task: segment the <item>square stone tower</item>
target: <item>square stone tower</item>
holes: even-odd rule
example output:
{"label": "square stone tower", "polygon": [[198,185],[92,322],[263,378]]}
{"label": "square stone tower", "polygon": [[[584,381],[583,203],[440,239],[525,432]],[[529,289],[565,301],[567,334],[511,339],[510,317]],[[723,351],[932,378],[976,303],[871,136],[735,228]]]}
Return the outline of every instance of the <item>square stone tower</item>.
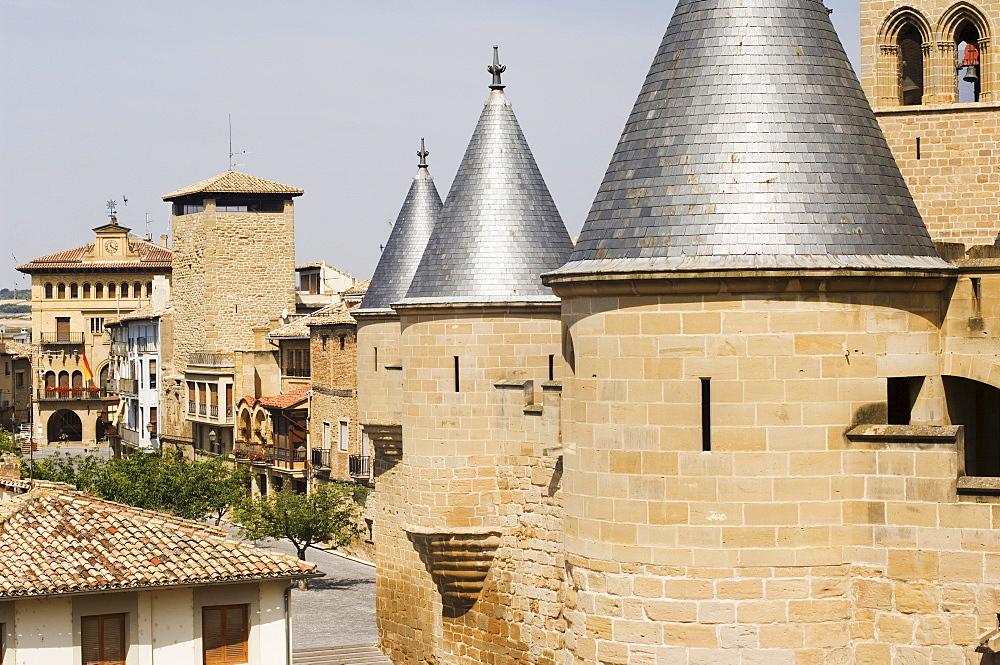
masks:
{"label": "square stone tower", "polygon": [[[165,195],[163,199],[172,203],[173,249],[181,269],[172,289],[173,316],[171,330],[164,346],[164,391],[171,391],[163,403],[163,443],[194,443],[197,449],[201,438],[221,442],[224,450],[232,441],[232,408],[244,383],[255,381],[255,368],[238,370],[234,352],[256,350],[255,329],[295,312],[294,214],[292,201],[304,190],[232,171]],[[185,391],[189,402],[184,410]]]}
{"label": "square stone tower", "polygon": [[1000,19],[997,3],[944,0],[920,0],[904,3],[893,0],[861,0],[862,83],[874,111],[928,229],[935,240],[992,245],[1000,229],[1000,194],[996,144],[1000,129],[1000,77],[997,72],[999,63],[990,46],[993,30]]}

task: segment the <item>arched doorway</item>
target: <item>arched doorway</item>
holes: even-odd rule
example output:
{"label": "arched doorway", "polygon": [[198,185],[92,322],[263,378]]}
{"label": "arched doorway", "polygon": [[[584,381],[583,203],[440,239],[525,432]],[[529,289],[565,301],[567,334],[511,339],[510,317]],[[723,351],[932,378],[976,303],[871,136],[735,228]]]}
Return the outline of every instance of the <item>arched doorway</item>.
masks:
{"label": "arched doorway", "polygon": [[60,410],[51,415],[48,421],[48,441],[61,441],[64,434],[66,441],[82,441],[82,423],[80,418],[76,413],[66,410]]}

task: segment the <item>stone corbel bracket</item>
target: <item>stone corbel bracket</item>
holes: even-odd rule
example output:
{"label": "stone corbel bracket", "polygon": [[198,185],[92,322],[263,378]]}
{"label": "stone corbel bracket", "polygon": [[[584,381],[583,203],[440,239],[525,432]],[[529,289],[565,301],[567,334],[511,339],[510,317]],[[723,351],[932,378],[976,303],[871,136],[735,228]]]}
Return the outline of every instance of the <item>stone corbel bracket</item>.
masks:
{"label": "stone corbel bracket", "polygon": [[501,540],[501,533],[498,529],[487,527],[476,527],[449,529],[431,529],[406,525],[404,528],[431,576],[440,594],[447,614],[458,617],[468,611],[478,600]]}

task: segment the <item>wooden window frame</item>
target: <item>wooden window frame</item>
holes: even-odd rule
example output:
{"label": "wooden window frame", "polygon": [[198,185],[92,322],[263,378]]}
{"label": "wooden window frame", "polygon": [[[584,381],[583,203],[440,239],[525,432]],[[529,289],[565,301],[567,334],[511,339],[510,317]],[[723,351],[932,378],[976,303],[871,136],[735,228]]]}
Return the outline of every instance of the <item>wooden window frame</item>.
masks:
{"label": "wooden window frame", "polygon": [[[205,606],[201,607],[202,617],[202,661],[204,665],[244,665],[249,662],[250,604],[234,604],[232,605],[221,605]],[[216,653],[211,655],[209,639],[208,612],[219,611],[219,622],[220,644],[215,649]],[[242,634],[238,636],[238,641],[232,642],[226,631],[229,624],[227,614],[231,612],[242,612]],[[239,648],[232,653],[227,653],[231,644]]]}
{"label": "wooden window frame", "polygon": [[[127,613],[115,613],[111,614],[82,616],[80,620],[81,643],[81,662],[85,665],[125,665],[127,658],[127,649],[128,645],[127,636]],[[119,621],[119,647],[120,658],[110,660],[105,652],[108,645],[105,639],[105,626],[108,621]],[[96,639],[98,647],[98,653],[96,659],[88,658],[87,647],[87,627],[89,622],[95,622],[98,631]]]}

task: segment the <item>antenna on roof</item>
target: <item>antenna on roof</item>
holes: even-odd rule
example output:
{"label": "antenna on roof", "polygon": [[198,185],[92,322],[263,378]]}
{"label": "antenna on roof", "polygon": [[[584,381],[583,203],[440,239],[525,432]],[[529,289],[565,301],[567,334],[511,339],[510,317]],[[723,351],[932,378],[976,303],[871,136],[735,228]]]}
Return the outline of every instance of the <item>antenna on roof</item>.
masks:
{"label": "antenna on roof", "polygon": [[146,239],[151,241],[150,224],[151,222],[150,217],[150,213],[146,211],[145,216]]}
{"label": "antenna on roof", "polygon": [[228,171],[234,171],[237,166],[242,166],[242,164],[238,164],[233,161],[234,156],[247,154],[247,151],[233,152],[232,133],[232,129],[231,112],[228,116],[229,136],[229,151],[228,155],[229,159],[229,164]]}

